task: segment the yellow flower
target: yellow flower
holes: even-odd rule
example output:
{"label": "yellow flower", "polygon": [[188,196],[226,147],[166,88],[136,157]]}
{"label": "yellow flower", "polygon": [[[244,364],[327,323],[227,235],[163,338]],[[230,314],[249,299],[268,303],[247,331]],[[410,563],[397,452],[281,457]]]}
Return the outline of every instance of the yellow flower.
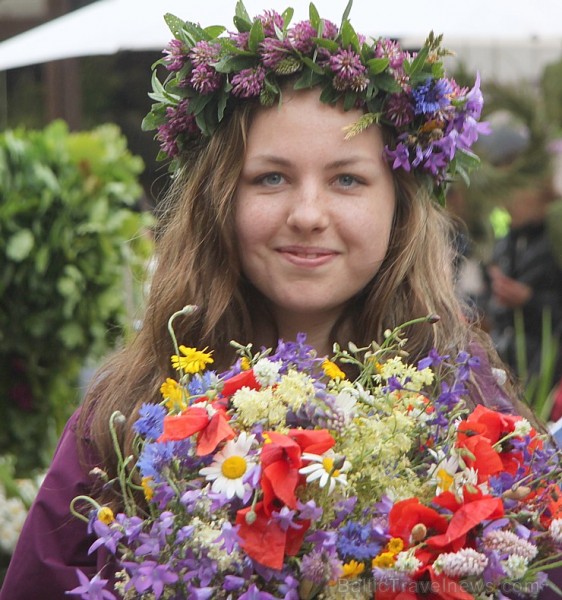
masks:
{"label": "yellow flower", "polygon": [[395,561],[395,555],[390,552],[383,552],[373,559],[372,563],[373,569],[374,567],[385,568],[393,568]]}
{"label": "yellow flower", "polygon": [[444,491],[449,490],[452,485],[454,481],[454,477],[448,473],[449,472],[442,468],[437,472],[437,478],[439,482],[439,487]]}
{"label": "yellow flower", "polygon": [[210,356],[212,352],[206,352],[206,349],[202,351],[182,345],[178,348],[185,356],[172,355],[172,366],[179,371],[180,369],[190,374],[195,374],[201,371],[205,370],[207,364],[213,363],[214,359]]}
{"label": "yellow flower", "polygon": [[342,578],[353,578],[357,577],[363,573],[365,568],[364,563],[360,563],[354,560],[349,561],[351,562],[343,564],[343,573]]}
{"label": "yellow flower", "polygon": [[175,410],[183,411],[187,407],[182,388],[177,381],[170,378],[167,378],[165,382],[161,385],[160,390],[161,394],[167,401],[166,406],[170,411]]}
{"label": "yellow flower", "polygon": [[114,520],[114,514],[110,507],[101,507],[98,511],[98,520],[107,525],[111,524]]}
{"label": "yellow flower", "polygon": [[143,489],[144,495],[146,500],[149,501],[152,499],[154,493],[151,483],[152,485],[153,478],[151,477],[143,477],[141,481],[141,485]]}
{"label": "yellow flower", "polygon": [[391,553],[396,555],[402,551],[404,547],[404,543],[402,539],[400,538],[391,538],[387,545],[387,551]]}
{"label": "yellow flower", "polygon": [[240,361],[240,366],[243,371],[249,370],[251,368],[251,364],[250,360],[246,357],[242,357]]}
{"label": "yellow flower", "polygon": [[322,368],[326,376],[327,376],[331,379],[345,379],[346,377],[345,373],[339,368],[337,364],[327,359],[322,362]]}

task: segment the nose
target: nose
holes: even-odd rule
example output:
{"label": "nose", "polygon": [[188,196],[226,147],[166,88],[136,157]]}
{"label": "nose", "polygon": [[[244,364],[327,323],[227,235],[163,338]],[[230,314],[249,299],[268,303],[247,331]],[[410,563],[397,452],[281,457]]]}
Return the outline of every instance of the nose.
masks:
{"label": "nose", "polygon": [[297,231],[308,232],[322,231],[328,226],[330,218],[325,196],[322,192],[320,186],[315,183],[303,183],[296,191],[291,204],[287,218],[287,222],[288,226]]}

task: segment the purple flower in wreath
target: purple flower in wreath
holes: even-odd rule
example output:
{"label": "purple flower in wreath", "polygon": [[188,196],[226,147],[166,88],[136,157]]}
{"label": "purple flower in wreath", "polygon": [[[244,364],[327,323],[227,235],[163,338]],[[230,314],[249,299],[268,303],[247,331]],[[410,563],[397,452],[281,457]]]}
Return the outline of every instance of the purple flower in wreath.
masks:
{"label": "purple flower in wreath", "polygon": [[309,54],[314,47],[314,42],[313,38],[318,34],[312,25],[309,20],[298,22],[288,33],[288,38],[291,45],[294,49],[303,54]]}
{"label": "purple flower in wreath", "polygon": [[263,66],[259,65],[256,67],[242,70],[233,77],[231,81],[232,87],[232,94],[242,98],[247,98],[259,96],[263,88],[263,83],[265,79],[266,72]]}
{"label": "purple flower in wreath", "polygon": [[200,64],[194,68],[191,74],[190,83],[195,90],[204,95],[209,94],[219,89],[222,83],[222,75],[216,71],[213,67],[207,64]]}
{"label": "purple flower in wreath", "polygon": [[290,51],[285,42],[276,38],[265,38],[260,44],[260,51],[263,65],[270,69],[275,69],[279,64],[283,60],[288,56],[289,51]]}
{"label": "purple flower in wreath", "polygon": [[196,43],[190,51],[189,56],[193,66],[208,65],[217,61],[220,53],[220,45],[217,43],[212,43],[204,40]]}
{"label": "purple flower in wreath", "polygon": [[414,120],[414,107],[409,96],[406,94],[392,94],[387,100],[385,108],[385,116],[388,121],[397,128],[399,129],[408,125]]}
{"label": "purple flower in wreath", "polygon": [[394,150],[391,149],[387,146],[385,146],[384,153],[386,159],[390,162],[393,169],[396,170],[401,168],[410,173],[411,165],[408,147],[402,142],[399,142]]}
{"label": "purple flower in wreath", "polygon": [[166,107],[166,114],[167,122],[158,127],[157,139],[160,141],[161,150],[171,157],[173,157],[179,154],[178,139],[182,134],[191,135],[198,135],[199,130],[195,121],[195,117],[188,112],[189,100],[185,99],[179,103],[177,107]]}
{"label": "purple flower in wreath", "polygon": [[366,71],[366,67],[362,64],[360,55],[352,50],[346,49],[340,49],[338,52],[332,55],[329,62],[330,68],[337,78],[343,82],[351,82],[358,77],[364,75]]}
{"label": "purple flower in wreath", "polygon": [[377,42],[375,50],[375,58],[389,58],[389,66],[394,70],[402,68],[405,59],[407,55],[401,48],[397,42],[389,39],[382,39]]}
{"label": "purple flower in wreath", "polygon": [[282,16],[274,10],[266,10],[263,14],[258,17],[262,24],[265,37],[277,37],[276,29],[282,29],[284,24]]}
{"label": "purple flower in wreath", "polygon": [[182,69],[187,59],[184,44],[179,40],[173,39],[163,51],[165,55],[164,62],[166,69],[170,71],[178,71]]}

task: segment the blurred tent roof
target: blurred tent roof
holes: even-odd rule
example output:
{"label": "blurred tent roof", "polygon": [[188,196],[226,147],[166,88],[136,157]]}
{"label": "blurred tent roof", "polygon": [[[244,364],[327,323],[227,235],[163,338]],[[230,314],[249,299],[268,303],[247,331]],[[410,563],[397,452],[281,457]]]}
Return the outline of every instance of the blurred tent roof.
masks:
{"label": "blurred tent roof", "polygon": [[[204,25],[221,24],[231,28],[236,0],[99,0],[92,4],[57,18],[0,43],[0,71],[59,59],[115,53],[119,51],[160,50],[169,42],[171,35],[163,19],[164,13],[170,12],[180,17]],[[525,0],[473,0],[461,3],[454,0],[402,0],[394,4],[382,1],[366,0],[355,0],[351,13],[351,21],[361,33],[399,38],[407,45],[416,45],[422,42],[430,30],[444,34],[444,46],[455,50],[457,45],[473,45],[493,47],[511,47],[515,44],[546,44],[554,55],[559,54],[562,47],[562,0],[538,0],[532,4]],[[251,16],[261,13],[266,7],[281,11],[291,4],[295,6],[294,22],[308,17],[308,2],[299,0],[245,0],[245,6]],[[315,4],[321,16],[339,23],[347,0],[316,0]]]}

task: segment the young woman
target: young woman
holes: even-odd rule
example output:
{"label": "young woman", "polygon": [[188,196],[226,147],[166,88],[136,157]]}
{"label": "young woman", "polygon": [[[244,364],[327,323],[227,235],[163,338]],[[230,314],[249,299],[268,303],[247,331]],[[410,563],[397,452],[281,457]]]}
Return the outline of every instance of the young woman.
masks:
{"label": "young woman", "polygon": [[[386,39],[365,47],[346,19],[341,29],[315,18],[291,28],[272,10],[228,38],[230,46],[205,36],[199,28],[187,23],[163,60],[170,73],[166,86],[176,99],[173,106],[161,95],[148,124],[158,126],[163,151],[174,158],[175,177],[157,229],[157,261],[142,327],[135,339],[100,370],[81,409],[68,424],[44,484],[31,511],[0,595],[1,599],[59,598],[77,584],[76,567],[91,577],[104,565],[105,556],[87,553],[93,539],[84,524],[70,516],[69,503],[80,493],[96,494],[88,471],[100,466],[112,476],[117,466],[107,420],[117,408],[133,423],[143,402],[160,402],[159,385],[171,374],[169,360],[173,350],[167,326],[169,317],[186,304],[198,305],[195,314],[175,322],[176,336],[184,345],[213,348],[216,371],[228,368],[233,360],[229,340],[270,347],[280,338],[290,340],[303,331],[320,356],[330,354],[333,343],[365,345],[410,318],[437,313],[439,322],[409,328],[407,348],[413,361],[433,348],[450,354],[469,348],[483,359],[471,385],[472,401],[508,412],[516,410],[494,377],[495,355],[479,331],[471,329],[454,294],[449,222],[438,202],[447,179],[462,162],[479,131],[478,121],[482,100],[477,86],[465,91],[442,75],[439,43],[431,38],[415,59]],[[246,50],[245,60],[228,52],[233,43]],[[132,426],[122,442],[131,453]],[[97,495],[111,502],[112,497],[102,488]]]}

